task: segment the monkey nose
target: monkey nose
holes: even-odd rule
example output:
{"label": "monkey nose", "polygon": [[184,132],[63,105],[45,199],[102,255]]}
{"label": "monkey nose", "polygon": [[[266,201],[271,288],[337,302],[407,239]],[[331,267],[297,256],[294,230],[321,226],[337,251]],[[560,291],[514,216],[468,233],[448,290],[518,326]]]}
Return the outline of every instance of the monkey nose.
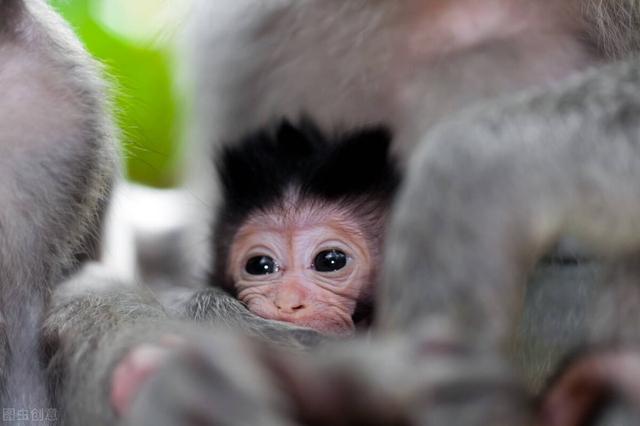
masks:
{"label": "monkey nose", "polygon": [[276,304],[275,304],[277,308],[280,313],[288,314],[292,314],[302,310],[306,307],[303,303],[299,302],[290,303],[284,302],[276,302]]}
{"label": "monkey nose", "polygon": [[299,280],[290,280],[282,283],[277,292],[273,300],[274,305],[277,309],[279,314],[284,316],[301,314],[306,308],[308,295],[307,291]]}

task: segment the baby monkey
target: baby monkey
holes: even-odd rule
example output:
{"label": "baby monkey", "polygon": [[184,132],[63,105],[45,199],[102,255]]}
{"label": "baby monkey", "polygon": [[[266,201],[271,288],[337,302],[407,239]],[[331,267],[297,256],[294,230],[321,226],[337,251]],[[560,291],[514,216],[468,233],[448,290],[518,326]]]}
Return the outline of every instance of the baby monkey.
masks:
{"label": "baby monkey", "polygon": [[250,311],[263,318],[283,321],[310,328],[329,335],[344,336],[352,334],[358,326],[368,325],[373,315],[373,295],[382,260],[383,242],[387,218],[394,193],[399,184],[400,175],[389,152],[391,135],[385,127],[370,127],[329,137],[308,120],[302,120],[296,126],[285,120],[273,129],[262,130],[248,136],[236,144],[226,146],[218,157],[217,168],[222,190],[222,200],[213,231],[212,246],[215,262],[209,283],[223,288],[246,305]]}

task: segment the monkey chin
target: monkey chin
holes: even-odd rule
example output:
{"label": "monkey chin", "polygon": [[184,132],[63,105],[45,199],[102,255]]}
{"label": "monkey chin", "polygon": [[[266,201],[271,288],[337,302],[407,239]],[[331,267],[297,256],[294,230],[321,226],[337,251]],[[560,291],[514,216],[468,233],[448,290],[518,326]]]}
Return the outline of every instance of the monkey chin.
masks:
{"label": "monkey chin", "polygon": [[298,326],[312,329],[326,336],[340,339],[352,337],[356,331],[355,325],[351,319],[335,318],[308,318],[293,320],[283,319],[280,320]]}

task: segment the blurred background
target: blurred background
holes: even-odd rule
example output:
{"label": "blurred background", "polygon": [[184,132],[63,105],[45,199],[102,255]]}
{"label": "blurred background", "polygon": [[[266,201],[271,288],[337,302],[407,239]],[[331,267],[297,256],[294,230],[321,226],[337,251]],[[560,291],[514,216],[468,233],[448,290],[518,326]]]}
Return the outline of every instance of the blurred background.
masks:
{"label": "blurred background", "polygon": [[125,156],[127,177],[132,181],[158,188],[170,188],[182,182],[183,126],[188,98],[177,79],[178,37],[185,20],[191,0],[53,0],[51,4],[66,18],[91,53],[103,63],[112,86],[116,117],[122,133],[123,152]]}
{"label": "blurred background", "polygon": [[90,53],[104,65],[106,76],[112,87],[113,110],[120,130],[128,183],[118,186],[113,197],[103,244],[103,261],[113,273],[130,282],[140,279],[153,285],[189,282],[190,265],[200,251],[199,245],[187,239],[190,212],[202,210],[201,203],[189,191],[179,187],[184,181],[185,131],[186,111],[190,101],[185,84],[181,84],[178,71],[185,72],[184,67],[179,67],[181,56],[180,42],[188,16],[192,0],[50,0],[50,4],[60,12],[83,42]]}

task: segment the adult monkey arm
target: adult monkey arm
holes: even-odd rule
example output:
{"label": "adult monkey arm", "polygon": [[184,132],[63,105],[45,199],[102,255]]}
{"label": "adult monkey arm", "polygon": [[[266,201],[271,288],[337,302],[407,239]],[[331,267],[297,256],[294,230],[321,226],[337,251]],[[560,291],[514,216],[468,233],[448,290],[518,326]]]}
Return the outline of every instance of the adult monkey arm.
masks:
{"label": "adult monkey arm", "polygon": [[[568,365],[570,375],[549,385],[539,424],[577,424],[594,419],[598,406],[606,415],[621,400],[637,411],[637,390],[632,386],[637,358],[638,278],[637,260],[640,198],[637,183],[640,173],[640,133],[637,122],[640,100],[638,64],[633,60],[597,69],[547,91],[527,94],[458,116],[427,133],[410,166],[406,187],[399,197],[388,240],[385,276],[378,296],[380,332],[396,334],[413,328],[413,341],[422,339],[428,347],[449,344],[458,352],[473,357],[488,350],[503,354],[513,349],[511,341],[522,306],[526,279],[540,257],[563,235],[573,236],[602,258],[622,264],[606,282],[603,297],[595,302],[584,343],[604,349]],[[454,333],[443,341],[424,339],[421,335],[430,324],[446,324]],[[636,418],[634,411],[621,414],[623,419]]]}
{"label": "adult monkey arm", "polygon": [[536,261],[560,235],[569,234],[591,245],[597,253],[609,257],[627,254],[637,249],[639,224],[636,212],[640,205],[640,196],[636,183],[640,175],[639,129],[637,123],[640,75],[635,60],[593,71],[546,92],[524,95],[482,111],[476,111],[445,124],[427,135],[410,169],[407,184],[400,197],[390,233],[385,284],[381,286],[379,326],[384,330],[404,329],[432,316],[453,316],[461,330],[474,330],[467,337],[476,344],[504,344],[512,331],[513,320],[519,311],[524,280]]}
{"label": "adult monkey arm", "polygon": [[[229,368],[229,361],[234,366],[239,355],[233,348],[226,349],[227,342],[242,342],[241,338],[228,336],[232,332],[238,334],[246,333],[271,347],[276,346],[300,350],[317,345],[323,338],[314,331],[262,319],[252,314],[235,299],[216,289],[199,292],[194,295],[189,293],[175,305],[162,305],[150,291],[125,284],[114,278],[110,272],[95,264],[89,264],[54,292],[44,325],[44,347],[48,357],[48,367],[59,410],[59,419],[66,425],[84,425],[95,422],[109,424],[128,419],[118,417],[118,410],[124,410],[135,401],[125,395],[136,395],[138,387],[143,386],[146,379],[124,380],[118,384],[113,372],[121,365],[132,368],[126,376],[132,376],[147,368],[155,375],[157,370],[174,351],[197,351],[202,342],[209,346],[222,345],[214,354],[210,364],[202,365],[189,356],[180,359],[186,364],[178,365],[179,369],[208,375],[210,366],[218,368],[220,359],[225,370],[221,374],[236,377],[236,368]],[[186,388],[176,400],[152,399],[149,404],[160,404],[163,412],[169,412],[177,424],[187,424],[191,412],[180,411],[200,397],[197,393],[203,383],[185,379]],[[225,381],[218,383],[214,381],[205,385],[229,391],[232,384]],[[150,425],[159,420],[155,413],[156,410],[142,413]],[[249,345],[245,350],[248,362],[258,364]],[[240,371],[240,382],[253,381],[252,377]],[[131,354],[138,358],[133,362],[122,362]],[[246,407],[245,416],[253,415],[252,408]],[[254,365],[246,365],[247,372],[256,370]],[[170,395],[174,390],[173,383],[166,388]],[[268,399],[270,393],[265,391],[259,396]],[[238,401],[230,397],[232,405],[242,400],[238,395]],[[258,397],[257,409],[262,410]]]}

